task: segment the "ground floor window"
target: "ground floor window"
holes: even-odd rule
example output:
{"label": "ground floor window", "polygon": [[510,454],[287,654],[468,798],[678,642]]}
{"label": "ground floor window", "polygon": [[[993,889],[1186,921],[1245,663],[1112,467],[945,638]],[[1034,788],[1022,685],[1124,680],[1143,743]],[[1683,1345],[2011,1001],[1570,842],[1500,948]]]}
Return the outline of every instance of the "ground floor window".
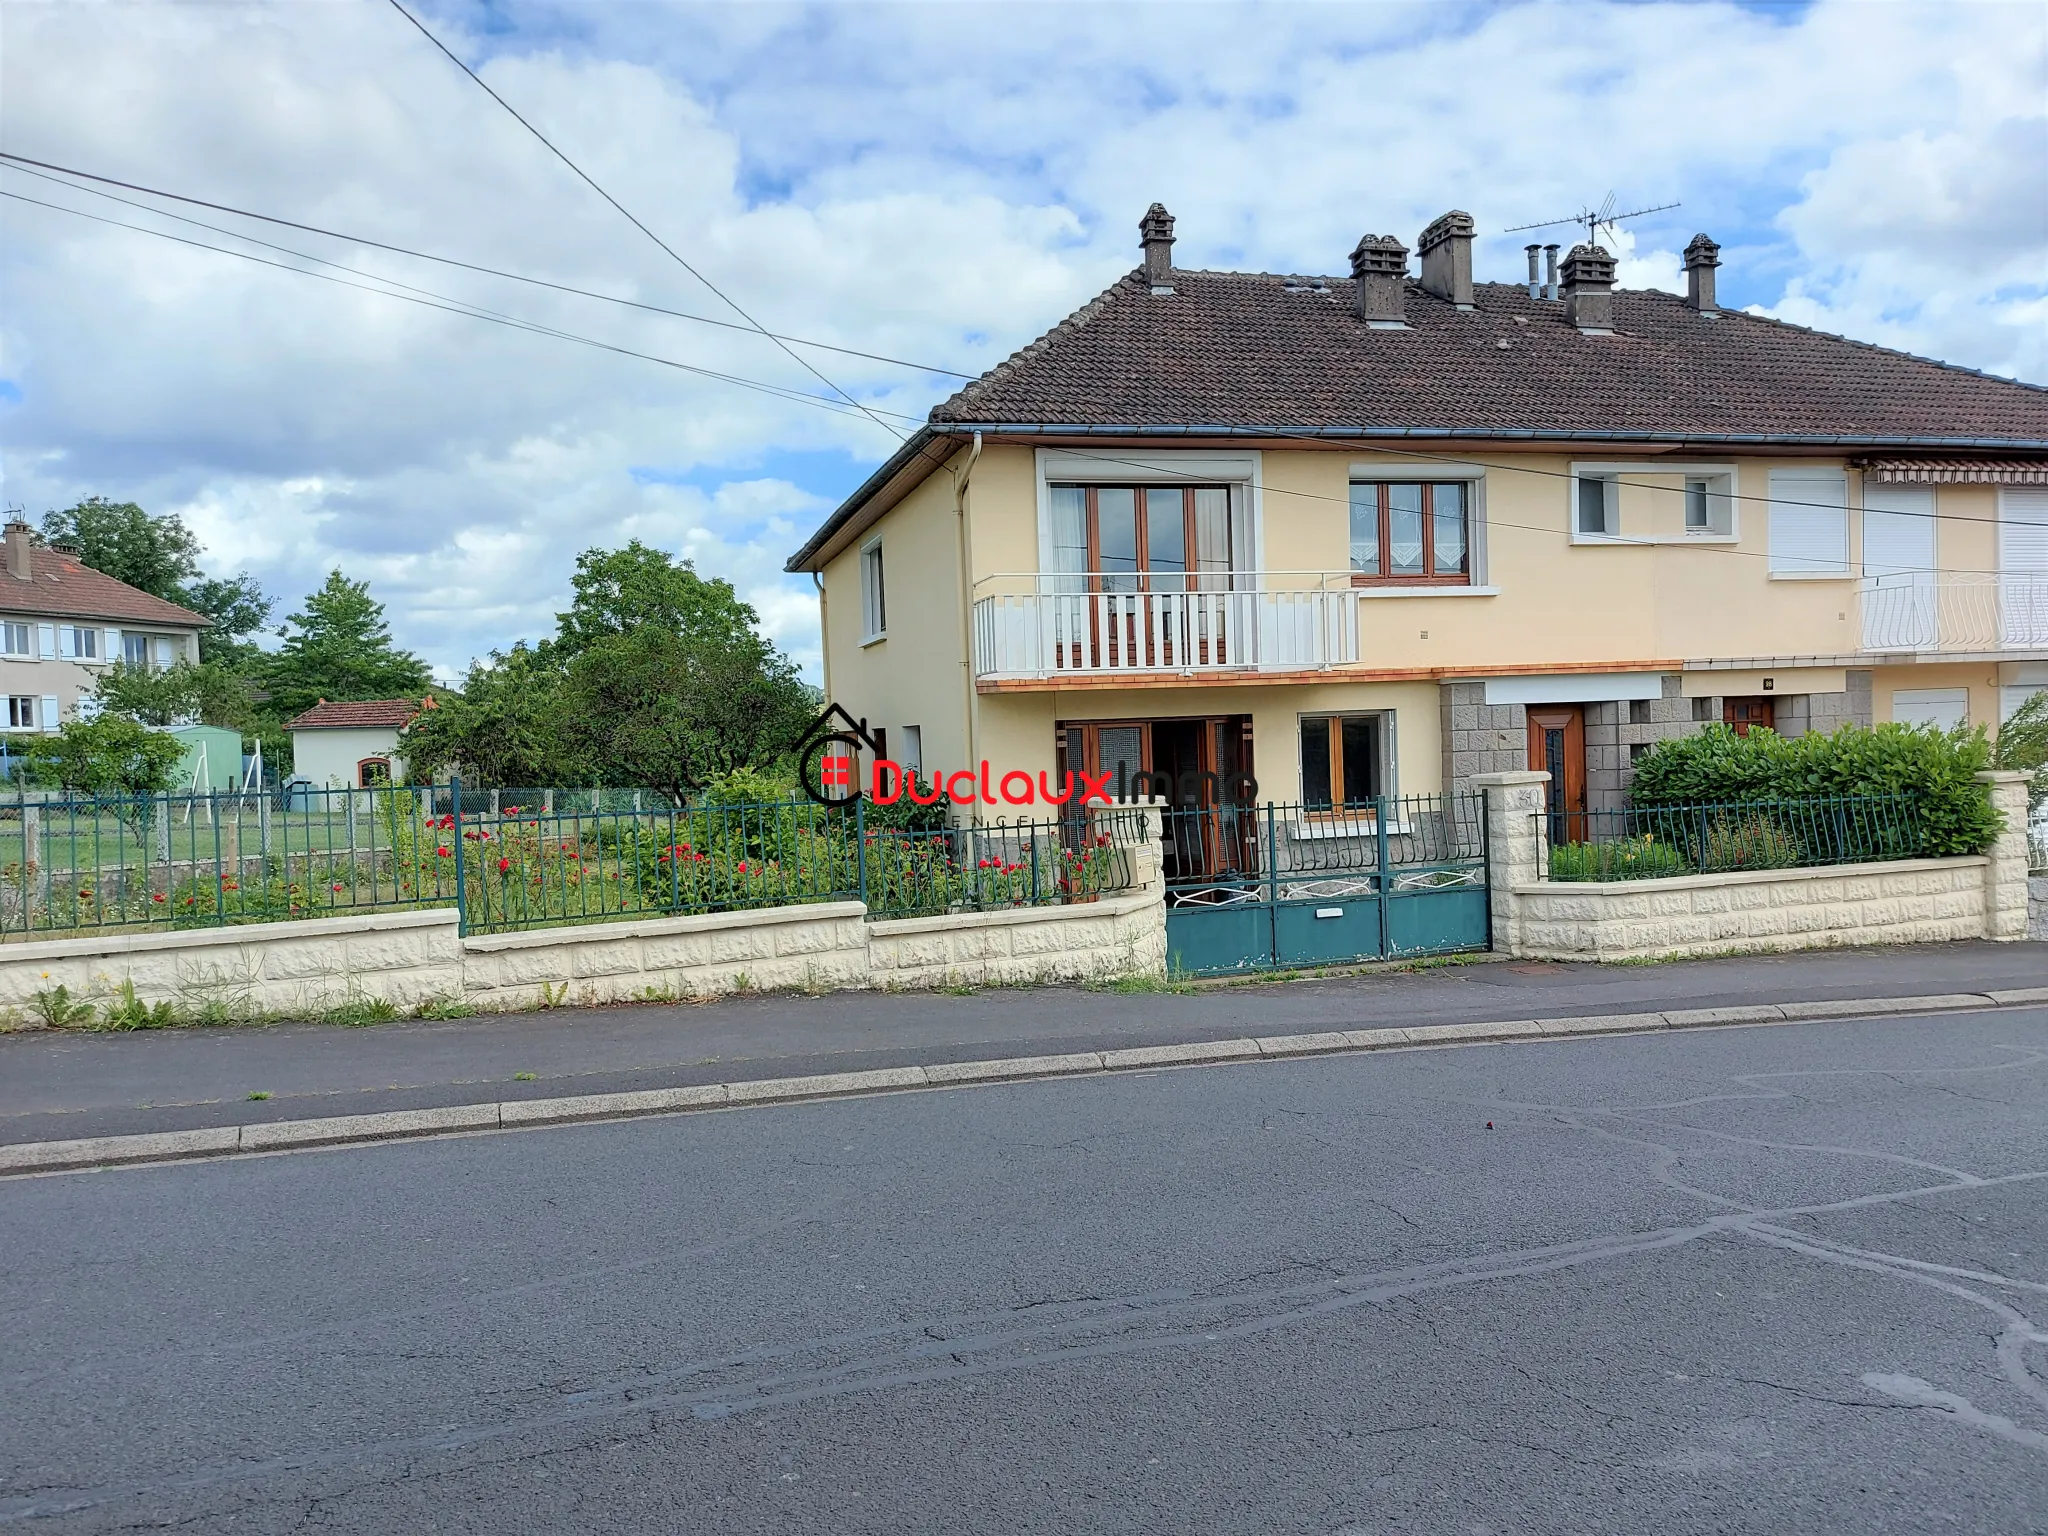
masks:
{"label": "ground floor window", "polygon": [[1382,713],[1302,716],[1299,723],[1300,765],[1303,805],[1310,810],[1330,810],[1367,805],[1387,793],[1388,772],[1384,753],[1391,734],[1389,717]]}
{"label": "ground floor window", "polygon": [[357,766],[359,787],[368,788],[387,786],[393,781],[390,759],[382,757],[372,757],[359,761]]}
{"label": "ground floor window", "polygon": [[1259,798],[1254,773],[1251,716],[1061,723],[1056,730],[1059,773],[1110,774],[1109,793],[1119,798],[1159,797],[1169,802],[1162,824],[1162,855],[1167,882],[1182,888],[1240,877],[1255,866],[1253,803]]}
{"label": "ground floor window", "polygon": [[10,729],[34,729],[36,724],[36,696],[9,696],[7,700],[7,724]]}

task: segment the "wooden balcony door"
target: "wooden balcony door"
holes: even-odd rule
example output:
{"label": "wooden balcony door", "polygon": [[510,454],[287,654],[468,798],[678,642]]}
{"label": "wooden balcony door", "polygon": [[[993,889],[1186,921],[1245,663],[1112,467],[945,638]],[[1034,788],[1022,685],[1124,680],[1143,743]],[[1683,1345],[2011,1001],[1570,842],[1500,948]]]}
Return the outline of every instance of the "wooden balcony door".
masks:
{"label": "wooden balcony door", "polygon": [[1548,772],[1546,825],[1551,846],[1586,840],[1586,805],[1584,709],[1579,705],[1533,706],[1527,707],[1528,765],[1531,770]]}
{"label": "wooden balcony door", "polygon": [[1222,593],[1232,591],[1235,547],[1230,491],[1224,486],[1054,486],[1050,487],[1055,591],[1078,600],[1062,602],[1055,623],[1055,664],[1058,669],[1163,670],[1228,665],[1239,646]]}

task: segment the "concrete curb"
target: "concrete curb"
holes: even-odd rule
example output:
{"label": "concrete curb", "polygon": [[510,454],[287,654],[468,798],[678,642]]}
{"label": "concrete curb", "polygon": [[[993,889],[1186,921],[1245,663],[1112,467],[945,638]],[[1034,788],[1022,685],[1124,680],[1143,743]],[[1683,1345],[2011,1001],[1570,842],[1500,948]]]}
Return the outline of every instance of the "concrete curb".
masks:
{"label": "concrete curb", "polygon": [[946,1087],[1258,1060],[1574,1036],[1783,1023],[1930,1012],[1981,1010],[2048,1003],[2048,987],[1976,993],[1833,1001],[1339,1031],[758,1080],[749,1082],[540,1099],[0,1146],[0,1177],[606,1120]]}

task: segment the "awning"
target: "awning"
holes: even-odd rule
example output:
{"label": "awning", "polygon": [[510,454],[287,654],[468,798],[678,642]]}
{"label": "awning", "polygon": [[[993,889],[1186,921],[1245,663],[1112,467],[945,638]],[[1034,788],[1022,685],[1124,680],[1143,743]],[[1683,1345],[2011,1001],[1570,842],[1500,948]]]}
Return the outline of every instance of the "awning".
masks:
{"label": "awning", "polygon": [[1873,458],[1860,462],[1867,483],[1890,484],[1979,484],[2048,487],[2048,460],[1934,459]]}

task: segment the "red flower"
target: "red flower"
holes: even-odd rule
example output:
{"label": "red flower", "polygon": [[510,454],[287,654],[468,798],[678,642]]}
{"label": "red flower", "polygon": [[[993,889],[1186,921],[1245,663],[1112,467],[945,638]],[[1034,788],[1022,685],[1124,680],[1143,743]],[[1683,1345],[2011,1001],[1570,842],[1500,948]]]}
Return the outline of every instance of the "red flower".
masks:
{"label": "red flower", "polygon": [[152,901],[159,904],[163,903],[166,899],[165,895],[161,893],[156,893],[152,895]]}
{"label": "red flower", "polygon": [[506,857],[501,857],[498,863],[498,867],[501,874],[509,871],[512,862]]}
{"label": "red flower", "polygon": [[736,867],[738,872],[743,874],[748,872],[748,864],[744,861],[739,861]]}
{"label": "red flower", "polygon": [[233,891],[240,889],[238,884],[234,881],[223,881],[223,889]]}
{"label": "red flower", "polygon": [[437,848],[437,855],[444,858],[450,856],[450,848],[446,845],[442,845]]}
{"label": "red flower", "polygon": [[503,813],[506,815],[517,815],[521,807],[513,805],[503,807]]}
{"label": "red flower", "polygon": [[343,883],[337,882],[332,885],[332,891],[338,893],[344,889]]}

